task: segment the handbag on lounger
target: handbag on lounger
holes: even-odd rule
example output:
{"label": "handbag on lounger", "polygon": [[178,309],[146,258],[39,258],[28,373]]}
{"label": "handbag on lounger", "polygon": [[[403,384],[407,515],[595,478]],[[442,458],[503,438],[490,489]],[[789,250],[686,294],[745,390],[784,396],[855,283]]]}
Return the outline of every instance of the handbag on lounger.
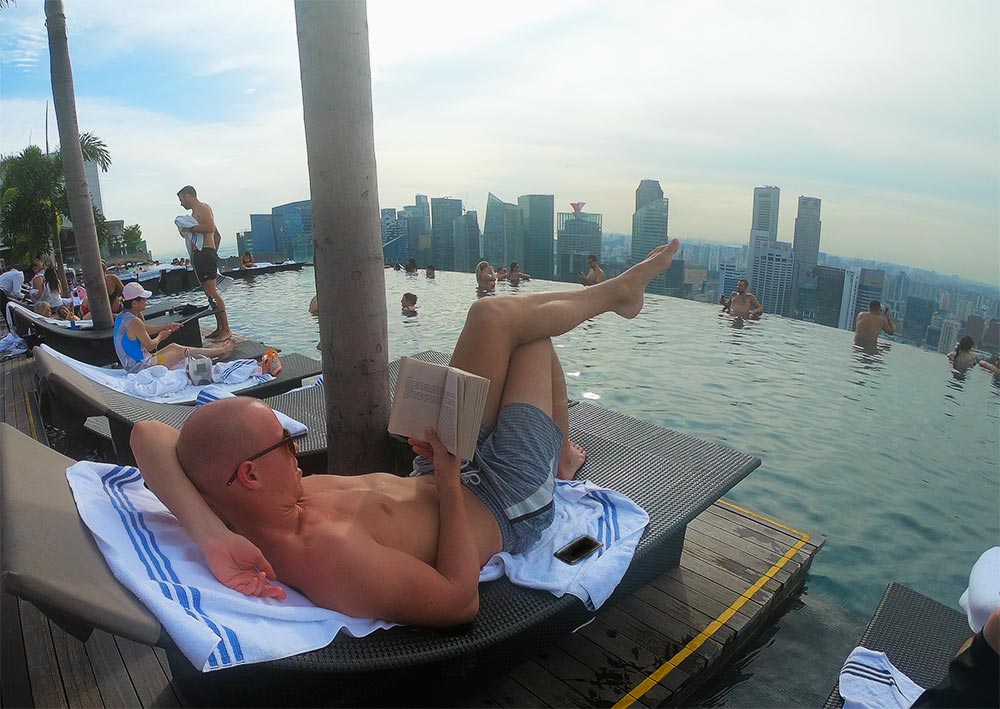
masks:
{"label": "handbag on lounger", "polygon": [[196,386],[208,385],[213,383],[213,367],[211,358],[204,355],[195,354],[186,356],[186,370],[191,383]]}

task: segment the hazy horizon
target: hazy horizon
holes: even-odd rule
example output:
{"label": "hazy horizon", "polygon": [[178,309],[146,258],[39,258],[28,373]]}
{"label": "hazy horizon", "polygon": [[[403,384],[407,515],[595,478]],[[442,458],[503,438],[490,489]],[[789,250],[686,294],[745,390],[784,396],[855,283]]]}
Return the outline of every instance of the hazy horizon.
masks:
{"label": "hazy horizon", "polygon": [[[948,6],[927,2],[749,5],[742,3],[515,2],[492,14],[487,6],[454,2],[370,2],[369,8],[379,206],[401,208],[417,193],[460,198],[483,219],[488,191],[511,203],[522,193],[554,193],[558,212],[575,200],[604,215],[604,231],[630,234],[635,189],[641,179],[658,179],[670,203],[670,234],[741,245],[748,239],[754,186],[773,183],[782,189],[778,239],[791,242],[798,195],[822,198],[822,250],[831,255],[898,263],[989,284],[1000,283],[1000,95],[1000,51],[994,39],[1000,11],[992,2],[965,2]],[[249,226],[249,214],[309,197],[293,6],[256,2],[176,3],[148,6],[109,0],[80,4],[68,1],[66,9],[81,131],[92,131],[108,143],[114,165],[101,179],[106,217],[140,224],[153,255],[178,251],[176,190],[189,183],[212,205],[226,239]],[[21,0],[0,12],[3,131],[0,154],[17,153],[31,142],[44,146],[45,101],[51,96],[42,0]],[[49,142],[58,143],[53,119]]]}

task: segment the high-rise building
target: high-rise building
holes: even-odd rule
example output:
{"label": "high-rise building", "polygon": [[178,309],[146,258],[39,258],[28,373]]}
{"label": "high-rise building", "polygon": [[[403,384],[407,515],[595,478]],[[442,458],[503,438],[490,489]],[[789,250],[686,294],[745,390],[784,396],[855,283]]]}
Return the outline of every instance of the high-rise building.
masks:
{"label": "high-rise building", "polygon": [[272,214],[250,214],[251,234],[251,240],[254,246],[255,252],[268,253],[280,253],[284,252],[284,248],[278,248],[274,230]]}
{"label": "high-rise building", "polygon": [[977,344],[982,340],[986,329],[986,324],[984,319],[981,315],[975,314],[970,314],[966,321],[963,336],[970,336]]}
{"label": "high-rise building", "polygon": [[481,259],[481,236],[477,213],[474,209],[453,220],[453,231],[455,260],[454,271],[472,273]]}
{"label": "high-rise building", "polygon": [[504,202],[491,192],[488,197],[485,219],[483,229],[483,257],[495,267],[502,265],[508,265],[513,262],[521,263],[523,272],[535,275],[524,266],[524,226],[522,212],[517,205]]}
{"label": "high-rise building", "polygon": [[754,274],[754,262],[757,250],[765,248],[768,243],[777,242],[777,235],[780,192],[780,188],[773,186],[764,186],[754,188],[754,196],[751,227],[748,248],[748,277],[751,283],[757,280]]}
{"label": "high-rise building", "polygon": [[935,307],[935,302],[909,295],[906,300],[906,310],[903,322],[902,336],[921,344],[925,341],[926,331],[929,326]]}
{"label": "high-rise building", "polygon": [[[863,311],[867,311],[872,300],[882,301],[885,278],[884,270],[861,268],[860,271],[854,317]],[[929,322],[929,314],[928,323],[924,325],[925,330]],[[923,335],[919,340],[923,342]]]}
{"label": "high-rise building", "polygon": [[523,271],[538,279],[553,280],[554,264],[553,253],[555,245],[554,234],[554,226],[555,216],[553,195],[531,194],[518,196],[518,206],[522,212],[524,229],[524,257],[521,264]]}
{"label": "high-rise building", "polygon": [[[642,260],[655,248],[667,242],[668,236],[669,200],[663,196],[658,181],[652,180],[643,180],[636,191],[637,208],[632,217],[631,264]],[[653,278],[646,287],[646,292],[661,294],[667,293],[667,277],[665,272]]]}
{"label": "high-rise building", "polygon": [[992,318],[980,343],[979,348],[995,355],[1000,351],[1000,320]]}
{"label": "high-rise building", "polygon": [[856,309],[858,289],[858,285],[860,278],[858,271],[851,270],[845,272],[840,317],[838,324],[839,329],[854,331],[856,327],[857,314]]}
{"label": "high-rise building", "polygon": [[636,190],[635,211],[639,211],[643,207],[653,202],[663,199],[664,194],[658,180],[648,179],[643,179],[640,183]]}
{"label": "high-rise building", "polygon": [[384,263],[388,265],[401,264],[405,263],[408,257],[408,231],[409,223],[406,218],[398,218],[404,213],[391,208],[381,209],[380,216],[382,244]]}
{"label": "high-rise building", "polygon": [[821,209],[821,200],[813,197],[800,196],[798,202],[798,210],[794,225],[792,290],[790,314],[798,317],[798,288],[812,273],[818,262],[821,227],[820,213]]}
{"label": "high-rise building", "polygon": [[937,348],[937,352],[944,353],[954,350],[957,344],[962,325],[959,321],[951,319],[942,321],[939,340]]}
{"label": "high-rise building", "polygon": [[746,275],[744,271],[738,269],[736,265],[731,263],[719,264],[718,273],[718,292],[720,296],[724,296],[728,298],[737,288],[739,280],[745,279]]}
{"label": "high-rise building", "polygon": [[447,197],[431,198],[431,224],[432,232],[431,247],[433,266],[438,270],[449,271],[454,270],[455,261],[453,221],[462,215],[462,200]]}
{"label": "high-rise building", "polygon": [[254,253],[254,246],[253,242],[252,231],[246,230],[248,231],[237,232],[236,236],[238,253],[241,255],[247,252]]}
{"label": "high-rise building", "polygon": [[573,213],[557,213],[557,280],[568,282],[578,282],[578,273],[587,271],[587,256],[592,255],[601,256],[602,214],[583,212],[584,202],[571,203]]}
{"label": "high-rise building", "polygon": [[750,283],[750,290],[755,294],[766,312],[785,316],[788,312],[792,281],[792,245],[787,242],[774,241],[757,247],[754,252],[753,269],[753,279]]}
{"label": "high-rise building", "polygon": [[89,161],[85,161],[84,164],[86,177],[92,203],[103,215],[104,211],[100,180],[100,168],[96,163]]}
{"label": "high-rise building", "polygon": [[414,205],[405,206],[403,210],[408,222],[408,258],[415,258],[420,264],[427,264],[431,262],[432,255],[431,250],[431,224],[430,205],[425,195],[416,195]]}
{"label": "high-rise building", "polygon": [[841,310],[847,273],[844,269],[821,266],[814,266],[812,276],[800,285],[799,312],[800,318],[830,327],[839,327],[841,319]]}
{"label": "high-rise building", "polygon": [[276,252],[283,252],[292,260],[308,262],[313,260],[313,225],[310,199],[277,206],[272,208],[272,221],[275,238]]}

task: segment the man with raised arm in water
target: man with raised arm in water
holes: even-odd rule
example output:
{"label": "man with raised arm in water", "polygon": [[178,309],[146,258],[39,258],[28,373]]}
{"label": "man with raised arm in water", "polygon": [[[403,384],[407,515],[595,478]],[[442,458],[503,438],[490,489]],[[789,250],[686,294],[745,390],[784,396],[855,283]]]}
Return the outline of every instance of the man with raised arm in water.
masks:
{"label": "man with raised arm in water", "polygon": [[639,315],[647,282],[668,268],[680,245],[676,238],[619,276],[586,289],[477,300],[472,304],[450,364],[491,380],[483,420],[485,433],[468,468],[444,448],[433,429],[426,430],[426,441],[410,439],[412,449],[433,464],[434,476],[400,477],[382,472],[356,476],[314,475],[303,479],[295,458],[295,444],[265,403],[237,396],[198,408],[179,432],[161,422],[141,422],[132,430],[132,448],[148,487],[171,510],[204,553],[210,569],[222,583],[247,595],[284,598],[284,589],[270,582],[276,579],[300,590],[315,604],[351,615],[428,626],[447,626],[472,620],[479,610],[478,578],[481,567],[499,550],[517,553],[531,547],[553,519],[554,477],[571,478],[585,461],[586,451],[567,439],[568,415],[565,379],[551,339],[600,314],[611,311],[629,320]]}
{"label": "man with raised arm in water", "polygon": [[205,337],[221,343],[232,337],[224,301],[217,288],[216,277],[218,270],[218,257],[219,233],[216,226],[213,212],[210,205],[199,200],[194,186],[186,185],[177,194],[179,200],[184,209],[190,209],[198,224],[188,229],[194,233],[203,235],[204,241],[202,248],[192,247],[192,266],[205,294],[218,310],[216,314],[217,329]]}
{"label": "man with raised arm in water", "polygon": [[881,332],[891,335],[894,334],[894,326],[887,308],[883,311],[879,300],[871,300],[867,312],[862,312],[857,315],[854,343],[857,345],[870,347],[875,345]]}
{"label": "man with raised arm in water", "polygon": [[759,317],[763,312],[763,307],[753,293],[747,292],[748,288],[748,281],[745,279],[739,279],[737,286],[737,290],[732,293],[724,308],[733,315],[741,318],[754,317]]}

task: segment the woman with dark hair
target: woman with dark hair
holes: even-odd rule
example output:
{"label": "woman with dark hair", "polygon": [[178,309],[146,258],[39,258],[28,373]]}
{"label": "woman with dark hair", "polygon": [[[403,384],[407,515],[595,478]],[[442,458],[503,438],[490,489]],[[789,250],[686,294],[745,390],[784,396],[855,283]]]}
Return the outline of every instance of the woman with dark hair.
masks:
{"label": "woman with dark hair", "polygon": [[54,310],[63,304],[58,277],[55,269],[51,267],[46,268],[42,276],[41,290],[36,297],[36,302],[47,302]]}
{"label": "woman with dark hair", "polygon": [[955,370],[962,372],[976,365],[978,359],[972,351],[975,342],[971,336],[966,335],[959,341],[954,352],[949,352],[947,356],[951,361]]}

